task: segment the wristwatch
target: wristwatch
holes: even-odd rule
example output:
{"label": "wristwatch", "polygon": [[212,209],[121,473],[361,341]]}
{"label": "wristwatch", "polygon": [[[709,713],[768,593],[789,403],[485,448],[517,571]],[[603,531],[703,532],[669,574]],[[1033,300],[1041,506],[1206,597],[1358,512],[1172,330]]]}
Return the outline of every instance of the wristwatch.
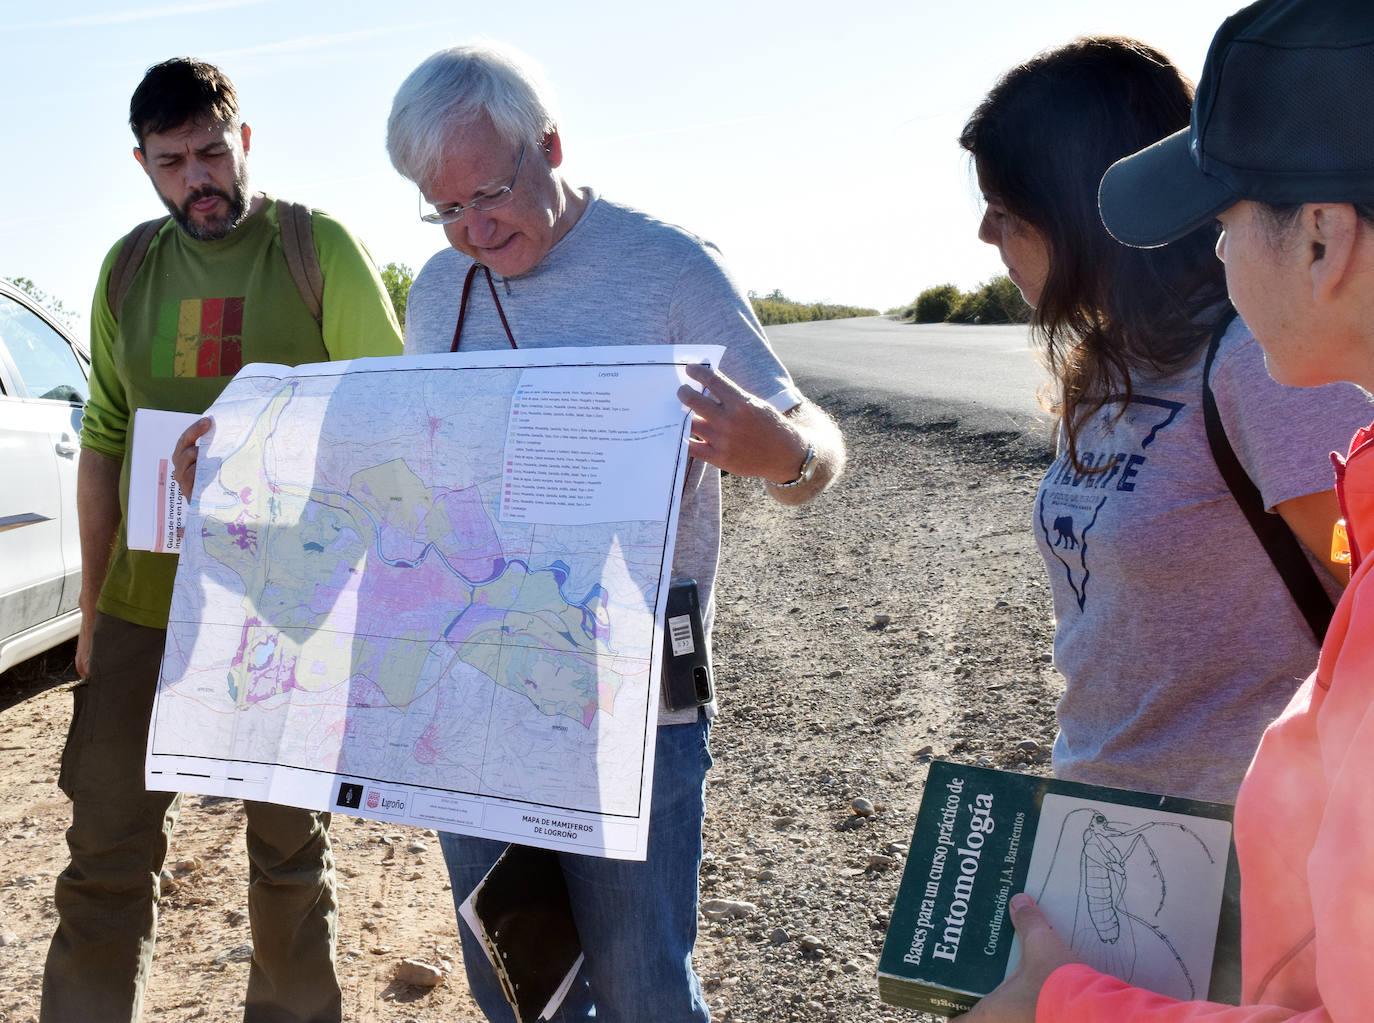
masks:
{"label": "wristwatch", "polygon": [[780,488],[789,488],[798,486],[810,481],[814,476],[817,466],[816,452],[812,445],[808,445],[806,453],[800,467],[798,476],[793,480],[783,483],[772,483],[773,486]]}

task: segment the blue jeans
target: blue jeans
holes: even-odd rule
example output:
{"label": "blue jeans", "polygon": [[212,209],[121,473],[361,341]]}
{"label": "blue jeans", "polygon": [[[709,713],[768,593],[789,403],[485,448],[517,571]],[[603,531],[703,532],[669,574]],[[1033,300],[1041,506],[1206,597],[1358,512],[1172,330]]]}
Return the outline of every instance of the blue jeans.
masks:
{"label": "blue jeans", "polygon": [[[643,863],[564,853],[560,857],[586,958],[580,974],[553,1020],[597,1019],[599,1023],[709,1021],[709,1012],[691,962],[697,931],[698,875],[702,851],[701,829],[705,810],[705,775],[712,763],[708,747],[709,723],[702,711],[696,723],[658,727],[647,858]],[[464,900],[507,846],[502,842],[444,833],[440,839],[453,888],[455,906]],[[515,1017],[477,940],[460,919],[464,962],[471,992],[490,1021],[510,1023]]]}

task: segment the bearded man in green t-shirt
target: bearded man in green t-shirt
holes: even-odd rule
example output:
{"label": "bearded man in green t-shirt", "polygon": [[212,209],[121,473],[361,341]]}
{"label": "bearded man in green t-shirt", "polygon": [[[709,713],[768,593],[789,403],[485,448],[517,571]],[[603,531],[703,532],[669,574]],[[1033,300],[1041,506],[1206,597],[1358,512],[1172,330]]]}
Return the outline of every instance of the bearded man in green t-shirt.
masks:
{"label": "bearded man in green t-shirt", "polygon": [[[130,101],[130,123],[138,144],[133,152],[171,216],[130,233],[145,244],[117,242],[104,262],[93,300],[91,396],[84,415],[77,494],[83,567],[74,715],[62,761],[60,784],[73,803],[69,864],[55,885],[59,921],[45,967],[41,1019],[46,1023],[136,1021],[153,954],[159,879],[181,796],[144,789],[144,757],[176,566],[176,555],[129,550],[125,540],[132,413],[141,407],[200,413],[209,406],[240,367],[253,361],[292,364],[400,353],[401,339],[389,298],[369,254],[337,220],[249,190],[246,162],[251,131],[240,119],[234,86],[217,68],[199,61],[178,58],[150,68]],[[245,801],[253,953],[244,1012],[245,1021],[339,1021],[342,1001],[333,958],[337,910],[327,814]]]}

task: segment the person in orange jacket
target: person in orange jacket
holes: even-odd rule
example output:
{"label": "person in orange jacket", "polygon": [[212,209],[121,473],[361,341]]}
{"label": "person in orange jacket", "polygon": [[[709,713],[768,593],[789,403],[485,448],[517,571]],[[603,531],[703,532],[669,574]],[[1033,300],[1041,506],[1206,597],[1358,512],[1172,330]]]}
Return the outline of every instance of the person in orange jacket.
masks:
{"label": "person in orange jacket", "polygon": [[[1260,0],[1224,22],[1212,43],[1194,104],[1190,127],[1112,166],[1102,181],[1100,199],[1103,222],[1118,240],[1136,246],[1161,245],[1215,218],[1221,227],[1217,245],[1232,300],[1264,349],[1268,370],[1279,383],[1310,386],[1344,379],[1374,392],[1374,126],[1366,107],[1374,82],[1374,7],[1365,0]],[[1240,790],[1234,822],[1241,877],[1242,1005],[1174,1000],[1137,988],[1080,964],[1028,895],[1014,896],[1010,911],[1024,950],[1019,968],[963,1018],[968,1023],[1071,1023],[1092,1020],[1192,1021],[1251,1023],[1367,1020],[1374,1004],[1374,973],[1367,964],[1374,943],[1374,802],[1369,793],[1374,771],[1374,577],[1365,553],[1374,548],[1374,426],[1356,434],[1347,457],[1334,459],[1351,554],[1352,577],[1327,632],[1317,668],[1266,732]]]}

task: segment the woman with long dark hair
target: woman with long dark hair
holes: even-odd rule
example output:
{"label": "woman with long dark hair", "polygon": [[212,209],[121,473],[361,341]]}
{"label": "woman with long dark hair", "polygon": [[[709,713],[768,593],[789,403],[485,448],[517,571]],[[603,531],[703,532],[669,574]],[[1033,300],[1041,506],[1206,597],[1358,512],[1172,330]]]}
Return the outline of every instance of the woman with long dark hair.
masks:
{"label": "woman with long dark hair", "polygon": [[[1192,86],[1162,53],[1133,39],[1081,38],[1008,70],[969,118],[959,142],[971,154],[987,205],[978,236],[996,247],[1033,312],[1031,333],[1051,377],[1047,403],[1057,420],[1059,455],[1038,490],[1033,528],[1051,580],[1056,620],[1055,663],[1066,679],[1053,758],[1054,773],[1070,779],[1231,802],[1264,727],[1279,713],[1316,657],[1322,616],[1341,589],[1328,555],[1337,506],[1325,460],[1370,413],[1365,395],[1346,384],[1314,391],[1281,386],[1267,375],[1262,352],[1228,303],[1212,227],[1204,226],[1159,249],[1128,249],[1108,235],[1098,216],[1097,184],[1112,162],[1188,124]],[[1293,596],[1225,477],[1225,447],[1256,490],[1250,513],[1264,529],[1278,524],[1314,609]],[[1213,396],[1221,436],[1209,439],[1204,395]]]}

